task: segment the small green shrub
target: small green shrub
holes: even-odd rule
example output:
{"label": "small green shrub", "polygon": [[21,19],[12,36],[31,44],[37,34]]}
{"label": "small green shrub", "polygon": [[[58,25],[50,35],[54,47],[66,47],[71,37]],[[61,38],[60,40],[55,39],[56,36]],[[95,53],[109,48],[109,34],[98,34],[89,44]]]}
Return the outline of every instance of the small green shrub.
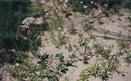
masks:
{"label": "small green shrub", "polygon": [[109,55],[111,51],[110,49],[103,49],[106,48],[99,43],[96,43],[96,45],[95,43],[93,47],[95,48],[95,52],[96,54],[100,54],[103,58],[108,59],[109,59],[110,56]]}
{"label": "small green shrub", "polygon": [[21,81],[28,78],[29,81],[37,81],[41,80],[40,81],[45,79],[46,77],[48,80],[49,81],[59,81],[58,76],[59,76],[63,73],[65,73],[68,69],[69,66],[72,66],[72,62],[73,64],[72,60],[64,60],[64,58],[63,53],[58,53],[55,55],[50,55],[46,53],[45,53],[41,56],[39,56],[36,54],[33,56],[41,61],[36,62],[38,63],[37,67],[32,61],[30,57],[29,59],[29,57],[23,60],[23,62],[17,62],[15,65],[15,67],[8,68],[10,69],[8,70],[13,76],[14,77],[18,79],[18,81]]}
{"label": "small green shrub", "polygon": [[131,1],[129,0],[124,1],[122,0],[69,0],[67,3],[68,6],[71,7],[73,11],[77,11],[85,13],[89,13],[92,9],[98,7],[98,5],[102,6],[106,11],[109,10],[113,9],[116,13],[117,12],[120,11],[117,9],[124,7],[130,8],[131,6],[130,5]]}
{"label": "small green shrub", "polygon": [[5,62],[8,63],[12,64],[19,63],[23,62],[24,59],[28,57],[29,56],[24,53],[19,52],[21,51],[16,51],[13,49],[11,50],[7,50],[0,55],[1,59],[1,61],[2,59],[4,64]]}
{"label": "small green shrub", "polygon": [[102,63],[96,63],[92,65],[86,69],[83,70],[80,75],[80,79],[77,81],[82,81],[80,80],[85,81],[89,81],[88,78],[92,77],[90,76],[99,77],[103,80],[107,80],[109,78],[109,74],[113,71],[117,71],[116,70],[118,66],[118,63],[114,62],[112,62],[109,64],[104,62]]}
{"label": "small green shrub", "polygon": [[[45,29],[44,27],[47,27],[46,19],[45,17],[47,13],[43,7],[42,4],[38,3],[34,4],[30,3],[28,0],[24,2],[1,2],[0,5],[0,23],[0,47],[2,47],[6,49],[14,49],[24,51],[37,49],[37,47],[41,44],[40,31]],[[43,28],[44,29],[39,29],[42,28],[37,25],[32,25],[33,21],[33,20],[30,22],[29,20],[28,24],[22,23],[28,19],[34,19],[34,17],[40,16],[38,15],[42,15],[44,17],[43,20],[44,20],[42,24]],[[30,16],[32,17],[29,17]]]}
{"label": "small green shrub", "polygon": [[125,48],[127,44],[127,41],[123,39],[121,39],[117,41],[119,47],[121,48]]}
{"label": "small green shrub", "polygon": [[70,22],[69,30],[71,34],[75,34],[76,32],[76,30],[73,22]]}
{"label": "small green shrub", "polygon": [[[32,79],[36,79],[37,75],[36,74],[35,75],[36,69],[32,63],[28,57],[28,59],[24,59],[22,63],[16,63],[16,66],[13,68],[9,68],[9,70],[8,70],[13,76],[14,77],[18,79],[18,81],[21,81],[27,78],[31,79],[31,81],[36,81]],[[40,78],[40,80],[41,80],[41,79]]]}
{"label": "small green shrub", "polygon": [[57,29],[62,26],[62,19],[60,18],[52,18],[51,20],[51,24],[50,28],[55,30],[59,30]]}
{"label": "small green shrub", "polygon": [[51,55],[51,56],[45,53],[44,55],[43,53],[43,55],[40,62],[41,66],[41,70],[45,70],[48,71],[44,73],[46,74],[45,77],[47,77],[49,81],[58,81],[58,75],[62,73],[60,72],[65,73],[68,69],[68,67],[72,65],[72,60],[64,60],[64,58],[63,53],[57,53],[55,56]]}
{"label": "small green shrub", "polygon": [[126,50],[125,53],[125,58],[124,58],[127,63],[131,63],[131,50]]}

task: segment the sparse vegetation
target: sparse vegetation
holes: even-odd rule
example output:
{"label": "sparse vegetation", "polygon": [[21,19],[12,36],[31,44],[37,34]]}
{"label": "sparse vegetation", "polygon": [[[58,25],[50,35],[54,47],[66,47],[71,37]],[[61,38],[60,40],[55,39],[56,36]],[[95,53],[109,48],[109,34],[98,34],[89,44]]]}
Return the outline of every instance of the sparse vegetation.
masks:
{"label": "sparse vegetation", "polygon": [[70,22],[69,30],[71,34],[75,34],[76,32],[76,30],[73,22]]}
{"label": "sparse vegetation", "polygon": [[131,63],[131,50],[126,50],[125,53],[125,58],[124,58],[127,63]]}
{"label": "sparse vegetation", "polygon": [[110,49],[106,47],[105,47],[99,43],[95,43],[97,44],[94,44],[95,52],[97,54],[99,54],[104,58],[108,60],[110,56],[109,53],[110,55],[111,50],[112,49]]}
{"label": "sparse vegetation", "polygon": [[[128,0],[123,1],[121,0],[70,0],[41,0],[37,1],[33,0],[27,0],[25,1],[5,1],[7,2],[1,1],[0,4],[0,81],[8,81],[5,77],[10,78],[10,81],[16,80],[17,81],[77,81],[90,81],[90,78],[98,78],[105,81],[109,79],[111,74],[112,76],[116,71],[116,75],[121,74],[121,69],[130,68],[130,66],[125,66],[119,69],[124,64],[130,65],[131,61],[131,49],[130,51],[131,46],[130,41],[131,43],[130,36],[131,31],[130,28],[131,23],[130,10],[130,1]],[[117,12],[119,14],[113,14]],[[124,73],[124,69],[122,72]]]}
{"label": "sparse vegetation", "polygon": [[82,71],[80,75],[80,79],[78,81],[82,80],[83,81],[89,81],[88,78],[92,76],[97,77],[103,78],[101,79],[103,80],[107,80],[109,77],[109,73],[116,70],[118,66],[119,65],[115,62],[113,62],[109,64],[105,62],[101,63],[96,63],[92,65],[86,69]]}
{"label": "sparse vegetation", "polygon": [[127,44],[127,41],[123,39],[119,39],[121,40],[117,40],[119,41],[117,42],[119,47],[121,48],[125,48]]}

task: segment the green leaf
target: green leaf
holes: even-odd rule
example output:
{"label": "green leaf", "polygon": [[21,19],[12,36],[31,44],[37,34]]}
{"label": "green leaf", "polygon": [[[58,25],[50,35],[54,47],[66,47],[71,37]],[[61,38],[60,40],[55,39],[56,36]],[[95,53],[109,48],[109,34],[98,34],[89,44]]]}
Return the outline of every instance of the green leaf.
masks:
{"label": "green leaf", "polygon": [[49,55],[46,53],[44,53],[41,59],[43,61],[44,61],[49,58]]}
{"label": "green leaf", "polygon": [[65,71],[67,68],[67,66],[63,64],[65,63],[61,62],[63,63],[59,64],[57,68],[59,69],[57,70]]}
{"label": "green leaf", "polygon": [[86,43],[85,42],[81,44],[80,47],[86,46]]}
{"label": "green leaf", "polygon": [[52,72],[48,72],[48,81],[59,81],[57,75],[56,74],[52,74]]}
{"label": "green leaf", "polygon": [[59,60],[63,60],[64,58],[63,54],[61,53],[60,53],[56,54],[55,58],[56,56]]}
{"label": "green leaf", "polygon": [[36,58],[37,58],[41,57],[36,53],[31,54]]}
{"label": "green leaf", "polygon": [[48,77],[48,81],[54,81],[53,78],[54,77]]}
{"label": "green leaf", "polygon": [[72,61],[70,60],[66,60],[65,62],[64,60],[64,65],[68,66],[72,64]]}
{"label": "green leaf", "polygon": [[73,51],[73,49],[71,45],[72,44],[69,44],[68,51],[71,52]]}
{"label": "green leaf", "polygon": [[41,63],[42,69],[46,69],[47,67],[47,63],[43,62]]}

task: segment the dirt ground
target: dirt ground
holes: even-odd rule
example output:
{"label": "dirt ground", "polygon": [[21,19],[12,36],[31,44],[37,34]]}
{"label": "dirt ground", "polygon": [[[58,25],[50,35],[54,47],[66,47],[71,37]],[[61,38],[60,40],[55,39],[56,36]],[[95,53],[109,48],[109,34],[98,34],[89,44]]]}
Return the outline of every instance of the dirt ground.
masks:
{"label": "dirt ground", "polygon": [[[65,14],[61,12],[57,13],[63,18],[63,26],[67,29],[64,33],[66,44],[61,46],[62,47],[58,48],[53,44],[52,43],[50,39],[50,32],[46,31],[42,33],[45,33],[41,36],[42,38],[42,45],[39,49],[39,50],[41,54],[45,52],[46,52],[49,54],[54,54],[58,53],[63,52],[65,59],[68,59],[68,57],[70,54],[67,49],[67,45],[68,47],[69,43],[71,44],[77,44],[79,39],[79,38],[78,34],[82,34],[84,38],[89,38],[89,34],[85,31],[83,29],[82,21],[85,17],[90,18],[92,18],[91,22],[92,22],[93,29],[91,29],[92,35],[96,37],[97,42],[99,42],[106,46],[113,45],[114,45],[114,48],[112,50],[112,54],[116,54],[119,49],[118,50],[117,40],[119,39],[118,34],[121,32],[120,38],[125,39],[128,41],[129,41],[129,49],[131,49],[131,40],[128,39],[128,36],[131,36],[131,32],[128,31],[131,30],[131,27],[129,27],[130,23],[129,24],[128,18],[131,17],[131,14],[125,9],[121,9],[119,15],[117,14],[109,14],[109,17],[106,16],[102,14],[102,18],[101,16],[98,20],[99,15],[100,17],[101,11],[100,13],[98,9],[93,9],[91,13],[87,15],[81,13],[75,12],[77,13],[70,12],[73,14],[68,18],[64,18],[64,16]],[[93,58],[89,59],[88,64],[84,64],[82,61],[78,61],[72,65],[77,66],[75,67],[69,67],[69,69],[66,74],[64,74],[60,77],[60,81],[65,81],[66,76],[67,77],[70,79],[67,81],[77,81],[78,78],[79,80],[79,76],[82,70],[86,69],[89,65],[89,64],[93,64],[96,59],[94,56]],[[124,62],[123,58],[121,57],[118,59],[120,60],[120,64],[119,69],[120,73],[115,72],[111,74],[108,81],[131,81],[131,65]],[[0,69],[0,73],[2,73],[4,75],[2,81],[17,81],[11,77],[9,73],[5,71],[8,67],[8,64],[3,64],[5,65],[1,68]],[[69,34],[68,29],[69,24],[72,20],[73,21],[77,32],[76,34],[72,35]],[[49,12],[49,17],[51,13],[51,10],[53,10],[53,4],[49,2],[44,6]],[[110,31],[111,33],[107,35],[109,38],[110,39],[105,39],[104,36],[103,31],[104,29]],[[88,81],[101,81],[101,79],[99,78],[92,77],[88,79],[90,80]],[[91,40],[88,45],[91,47],[93,46],[94,42],[95,41]],[[48,39],[50,40],[45,40]],[[45,81],[44,79],[43,81]]]}

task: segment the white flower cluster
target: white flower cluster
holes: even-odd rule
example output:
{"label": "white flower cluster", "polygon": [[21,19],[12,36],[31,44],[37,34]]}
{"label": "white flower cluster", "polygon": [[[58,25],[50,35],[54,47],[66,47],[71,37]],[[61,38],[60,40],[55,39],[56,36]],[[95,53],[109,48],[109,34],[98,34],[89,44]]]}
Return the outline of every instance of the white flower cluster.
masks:
{"label": "white flower cluster", "polygon": [[[84,5],[83,6],[84,9],[85,7],[85,10],[88,6],[83,4],[84,2],[82,1],[79,2]],[[91,1],[91,5],[92,4],[95,2]]]}
{"label": "white flower cluster", "polygon": [[40,1],[44,4],[47,2],[44,0]]}
{"label": "white flower cluster", "polygon": [[36,75],[40,75],[40,71],[34,72],[36,73]]}
{"label": "white flower cluster", "polygon": [[[21,30],[29,29],[29,25],[32,24],[35,19],[34,17],[28,17],[24,19],[22,23],[22,25],[18,26],[22,29]],[[22,38],[26,40],[27,38],[28,37],[24,37]],[[16,66],[20,65],[18,64],[17,62]],[[16,38],[17,40],[19,39],[17,38]]]}
{"label": "white flower cluster", "polygon": [[91,5],[92,4],[95,2],[91,1]]}
{"label": "white flower cluster", "polygon": [[65,0],[66,4],[68,1],[69,0]]}
{"label": "white flower cluster", "polygon": [[55,35],[55,40],[59,40],[59,36],[58,35],[61,35],[63,38],[66,31],[66,29],[65,27],[63,31],[62,27],[58,27],[58,28],[57,31],[58,29],[57,35],[56,37]]}
{"label": "white flower cluster", "polygon": [[18,27],[22,27],[21,28],[23,27],[28,28],[30,27],[27,25],[21,25]]}
{"label": "white flower cluster", "polygon": [[[83,1],[80,1],[81,4],[83,4]],[[95,2],[91,1],[91,5],[92,4]]]}
{"label": "white flower cluster", "polygon": [[61,30],[61,27],[58,27],[58,30]]}
{"label": "white flower cluster", "polygon": [[61,31],[62,29],[61,27],[57,27],[59,28],[57,29],[62,32],[60,32],[63,36],[64,35],[66,31],[66,26],[63,31]]}
{"label": "white flower cluster", "polygon": [[45,17],[48,17],[49,13],[48,15],[48,12],[46,12]]}
{"label": "white flower cluster", "polygon": [[24,28],[29,28],[29,25],[32,24],[35,19],[34,17],[29,17],[25,18],[22,22],[22,26],[21,24],[19,27]]}
{"label": "white flower cluster", "polygon": [[21,64],[18,63],[16,63],[16,67],[17,67]]}
{"label": "white flower cluster", "polygon": [[29,25],[36,19],[33,17],[28,17],[26,18],[22,21],[22,23],[23,25],[18,26],[22,28],[24,28],[22,27],[29,28]]}
{"label": "white flower cluster", "polygon": [[35,19],[34,17],[28,17],[24,19],[22,23],[22,24],[26,25],[30,25]]}
{"label": "white flower cluster", "polygon": [[84,4],[83,8],[87,8],[86,4],[85,6]]}
{"label": "white flower cluster", "polygon": [[64,1],[66,3],[70,0],[60,0],[58,1],[63,2]]}

